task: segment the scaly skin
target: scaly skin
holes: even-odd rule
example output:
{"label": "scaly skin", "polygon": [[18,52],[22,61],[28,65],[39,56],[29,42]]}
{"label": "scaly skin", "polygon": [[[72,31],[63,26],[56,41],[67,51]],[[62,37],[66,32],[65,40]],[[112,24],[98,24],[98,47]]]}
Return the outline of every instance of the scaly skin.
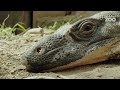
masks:
{"label": "scaly skin", "polygon": [[[120,37],[120,12],[118,11],[105,11],[96,14],[92,16],[78,21],[73,24],[65,25],[60,28],[53,34],[49,36],[45,37],[44,37],[38,42],[34,45],[32,46],[22,55],[23,59],[25,59],[26,66],[28,71],[37,72],[50,71],[61,70],[78,66],[89,64],[91,64],[107,60],[112,58],[113,59],[120,59],[119,56],[120,47],[119,49],[120,43],[119,45]],[[113,20],[114,21],[110,21],[108,20],[109,18]]]}

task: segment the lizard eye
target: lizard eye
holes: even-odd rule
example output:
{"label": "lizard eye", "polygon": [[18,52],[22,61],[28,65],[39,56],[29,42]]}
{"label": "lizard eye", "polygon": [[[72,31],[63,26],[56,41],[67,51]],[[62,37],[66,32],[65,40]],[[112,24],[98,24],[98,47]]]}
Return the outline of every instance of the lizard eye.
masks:
{"label": "lizard eye", "polygon": [[83,35],[87,35],[91,34],[95,31],[96,27],[94,24],[95,23],[89,22],[83,22],[85,23],[81,23],[79,26],[79,30]]}
{"label": "lizard eye", "polygon": [[79,40],[86,40],[90,39],[86,37],[92,37],[96,30],[97,30],[98,26],[98,24],[96,23],[93,22],[95,21],[85,20],[83,21],[82,21],[71,28],[71,33],[70,34],[74,39]]}
{"label": "lizard eye", "polygon": [[88,31],[92,30],[93,26],[94,25],[89,24],[84,27],[84,31]]}

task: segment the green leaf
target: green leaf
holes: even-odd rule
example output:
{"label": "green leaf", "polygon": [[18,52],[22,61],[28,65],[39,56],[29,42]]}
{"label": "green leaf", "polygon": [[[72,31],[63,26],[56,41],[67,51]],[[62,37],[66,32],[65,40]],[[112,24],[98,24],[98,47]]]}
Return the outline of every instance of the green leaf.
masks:
{"label": "green leaf", "polygon": [[[15,30],[19,29],[23,32],[26,32],[26,29],[19,23],[15,24],[13,27],[14,31],[17,31]],[[18,25],[19,28],[17,28]]]}

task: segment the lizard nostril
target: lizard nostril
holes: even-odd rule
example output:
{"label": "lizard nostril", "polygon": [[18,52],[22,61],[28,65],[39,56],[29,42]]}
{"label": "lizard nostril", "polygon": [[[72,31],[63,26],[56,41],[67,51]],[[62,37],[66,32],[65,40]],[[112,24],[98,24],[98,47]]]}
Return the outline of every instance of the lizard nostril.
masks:
{"label": "lizard nostril", "polygon": [[46,51],[45,50],[44,48],[38,48],[36,49],[37,53],[42,54]]}
{"label": "lizard nostril", "polygon": [[37,48],[37,49],[38,54],[41,50],[41,48]]}

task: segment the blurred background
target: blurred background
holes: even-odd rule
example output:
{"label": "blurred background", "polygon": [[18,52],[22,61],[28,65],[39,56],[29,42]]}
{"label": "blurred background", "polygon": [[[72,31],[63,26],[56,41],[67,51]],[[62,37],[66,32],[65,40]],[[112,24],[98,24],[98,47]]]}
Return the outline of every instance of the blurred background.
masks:
{"label": "blurred background", "polygon": [[[41,26],[39,27],[43,27],[52,23],[56,21],[63,21],[67,22],[68,21],[72,21],[72,20],[74,21],[78,19],[80,18],[84,18],[84,17],[92,15],[98,12],[101,12],[99,11],[0,11],[0,22],[1,24],[8,15],[9,15],[9,18],[6,20],[5,24],[8,26],[12,26],[19,22],[20,22],[24,23],[26,28],[31,27],[31,28]],[[73,20],[74,18],[75,20]]]}

